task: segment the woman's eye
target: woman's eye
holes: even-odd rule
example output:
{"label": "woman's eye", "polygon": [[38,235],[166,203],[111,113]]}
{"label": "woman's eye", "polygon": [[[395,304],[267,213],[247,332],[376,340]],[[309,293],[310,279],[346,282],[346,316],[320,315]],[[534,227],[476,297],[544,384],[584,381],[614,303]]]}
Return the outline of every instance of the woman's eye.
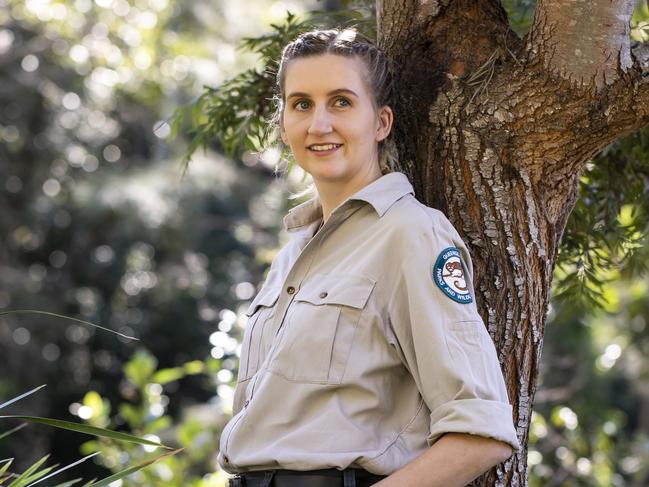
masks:
{"label": "woman's eye", "polygon": [[[307,110],[310,106],[310,102],[307,100],[300,100],[294,103],[293,108],[302,111]],[[345,98],[337,98],[334,103],[336,106],[343,107],[351,106],[351,103]]]}

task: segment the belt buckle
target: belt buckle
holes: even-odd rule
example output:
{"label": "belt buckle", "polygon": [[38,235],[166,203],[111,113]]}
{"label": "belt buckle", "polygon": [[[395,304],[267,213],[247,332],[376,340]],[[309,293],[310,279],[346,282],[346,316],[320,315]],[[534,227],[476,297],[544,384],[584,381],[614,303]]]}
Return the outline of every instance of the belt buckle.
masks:
{"label": "belt buckle", "polygon": [[235,476],[228,479],[228,487],[244,487],[244,482],[242,477],[238,475]]}

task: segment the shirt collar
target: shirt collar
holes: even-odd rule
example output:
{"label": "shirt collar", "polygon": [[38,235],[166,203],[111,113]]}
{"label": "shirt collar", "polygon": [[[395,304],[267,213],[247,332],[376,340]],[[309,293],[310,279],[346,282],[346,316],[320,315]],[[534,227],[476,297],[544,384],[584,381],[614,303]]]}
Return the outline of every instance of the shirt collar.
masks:
{"label": "shirt collar", "polygon": [[[414,195],[413,187],[405,175],[400,172],[389,172],[364,187],[346,200],[357,200],[364,201],[370,204],[380,217],[400,198],[409,193]],[[322,218],[322,206],[317,195],[291,209],[283,220],[284,226],[287,231],[295,230]]]}

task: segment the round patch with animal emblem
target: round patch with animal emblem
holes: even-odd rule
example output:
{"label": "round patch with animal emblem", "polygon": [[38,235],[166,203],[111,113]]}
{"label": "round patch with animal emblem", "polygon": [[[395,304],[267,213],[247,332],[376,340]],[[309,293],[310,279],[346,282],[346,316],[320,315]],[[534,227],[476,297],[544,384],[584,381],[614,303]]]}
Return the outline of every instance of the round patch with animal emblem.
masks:
{"label": "round patch with animal emblem", "polygon": [[448,247],[440,253],[435,263],[433,270],[433,279],[439,288],[450,298],[459,303],[466,304],[471,303],[473,300],[464,276],[464,268],[461,258],[459,249],[455,247]]}

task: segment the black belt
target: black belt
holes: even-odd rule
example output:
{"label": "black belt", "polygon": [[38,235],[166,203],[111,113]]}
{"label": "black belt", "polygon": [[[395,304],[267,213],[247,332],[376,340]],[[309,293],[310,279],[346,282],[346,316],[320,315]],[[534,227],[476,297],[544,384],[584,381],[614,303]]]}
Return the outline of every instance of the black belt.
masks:
{"label": "black belt", "polygon": [[387,476],[373,474],[363,469],[351,468],[340,470],[331,468],[326,469],[306,471],[284,470],[285,469],[273,470],[255,471],[240,473],[229,479],[227,487],[369,487]]}

